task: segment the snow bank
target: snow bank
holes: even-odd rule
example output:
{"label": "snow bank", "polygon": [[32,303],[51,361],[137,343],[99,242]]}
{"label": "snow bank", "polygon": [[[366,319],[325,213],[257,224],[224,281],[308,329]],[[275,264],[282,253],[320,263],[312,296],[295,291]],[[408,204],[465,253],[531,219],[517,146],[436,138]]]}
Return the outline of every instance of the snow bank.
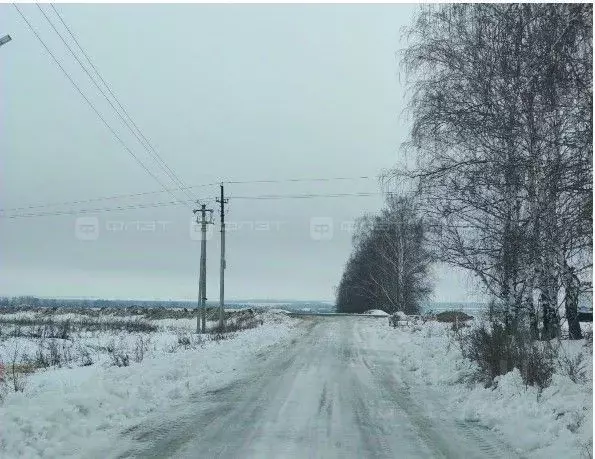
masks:
{"label": "snow bank", "polygon": [[549,457],[582,458],[593,433],[591,393],[584,387],[571,381],[567,376],[555,374],[549,387],[540,394],[535,387],[525,387],[520,372],[516,370],[498,378],[496,389],[475,388],[467,396],[458,398],[461,403],[461,418],[467,421],[476,421],[488,427],[502,432],[513,446],[532,457]]}
{"label": "snow bank", "polygon": [[[265,319],[263,326],[234,334],[232,338],[217,342],[208,340],[201,348],[174,352],[153,352],[151,356],[128,367],[115,367],[104,364],[85,367],[41,370],[27,377],[24,393],[7,393],[0,409],[0,458],[82,458],[90,452],[105,451],[116,442],[124,441],[120,434],[125,429],[138,424],[151,413],[159,413],[184,402],[186,398],[209,387],[225,384],[247,365],[251,357],[268,347],[289,340],[293,326],[292,319],[277,313],[274,323]],[[157,332],[154,341],[171,339],[170,335]]]}
{"label": "snow bank", "polygon": [[461,421],[478,423],[497,432],[525,458],[585,458],[587,450],[592,450],[593,416],[593,362],[591,349],[584,347],[584,341],[563,342],[562,352],[572,356],[582,353],[585,358],[586,381],[575,383],[558,368],[549,387],[539,393],[538,389],[524,386],[520,373],[516,370],[498,378],[494,388],[485,388],[480,384],[469,384],[469,378],[475,369],[474,364],[462,357],[460,350],[449,329],[451,324],[428,322],[415,328],[392,328],[386,322],[362,323],[361,335],[367,344],[395,353],[395,371],[411,388],[422,385],[436,394],[436,401],[441,403]]}

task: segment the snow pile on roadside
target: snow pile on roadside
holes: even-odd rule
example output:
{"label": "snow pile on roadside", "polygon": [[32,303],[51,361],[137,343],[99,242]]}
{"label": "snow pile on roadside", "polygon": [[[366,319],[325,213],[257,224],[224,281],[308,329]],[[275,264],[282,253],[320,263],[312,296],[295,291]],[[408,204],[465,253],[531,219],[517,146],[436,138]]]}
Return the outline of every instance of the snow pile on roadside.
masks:
{"label": "snow pile on roadside", "polygon": [[208,340],[201,348],[154,355],[128,367],[117,367],[101,365],[74,368],[50,369],[29,375],[23,393],[7,393],[1,408],[0,435],[0,457],[13,458],[51,458],[84,457],[87,451],[107,450],[115,441],[122,442],[120,432],[140,422],[150,414],[168,409],[195,393],[205,391],[208,387],[225,384],[246,367],[251,357],[269,347],[289,340],[293,326],[291,319],[279,313],[282,318],[274,323],[264,317],[265,325],[234,334],[230,338],[217,342]]}
{"label": "snow pile on roadside", "polygon": [[368,310],[363,313],[365,315],[378,316],[382,316],[382,317],[391,315],[382,310],[374,309],[370,309],[372,310]]}
{"label": "snow pile on roadside", "polygon": [[525,387],[520,372],[516,370],[498,378],[496,390],[477,387],[464,397],[460,397],[462,418],[467,421],[476,421],[502,432],[513,446],[533,457],[551,457],[578,458],[583,457],[592,438],[593,426],[593,415],[590,388],[574,383],[567,376],[555,374],[549,387],[543,390],[540,395],[536,387]]}
{"label": "snow pile on roadside", "polygon": [[429,322],[411,327],[391,328],[387,322],[362,324],[364,338],[367,343],[395,353],[395,373],[411,386],[420,385],[431,386],[460,421],[476,422],[499,433],[525,457],[536,458],[562,457],[566,459],[587,457],[586,452],[592,449],[593,415],[593,386],[592,382],[593,362],[591,350],[584,346],[584,340],[572,342],[563,341],[562,352],[572,357],[582,352],[585,358],[585,368],[586,380],[579,383],[574,382],[558,367],[550,385],[540,393],[536,387],[525,387],[520,373],[516,370],[498,378],[495,387],[485,388],[480,384],[468,383],[475,368],[473,362],[463,358],[459,347],[449,329],[451,325]]}

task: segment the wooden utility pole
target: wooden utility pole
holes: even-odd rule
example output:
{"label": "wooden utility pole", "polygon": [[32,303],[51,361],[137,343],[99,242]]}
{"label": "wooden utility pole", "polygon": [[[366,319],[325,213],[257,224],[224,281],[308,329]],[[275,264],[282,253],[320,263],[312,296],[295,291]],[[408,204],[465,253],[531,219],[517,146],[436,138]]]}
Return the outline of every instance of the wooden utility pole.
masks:
{"label": "wooden utility pole", "polygon": [[[206,252],[206,232],[207,224],[212,224],[212,217],[213,209],[206,209],[206,205],[202,204],[200,209],[194,209],[194,213],[200,212],[201,218],[200,223],[197,218],[197,222],[201,224],[201,250],[199,282],[199,296],[198,300],[199,306],[199,311],[197,315],[197,333],[206,333]],[[210,218],[207,222],[206,216],[206,212],[210,212]]]}
{"label": "wooden utility pole", "polygon": [[220,272],[220,293],[219,316],[219,329],[222,333],[225,327],[224,320],[224,271],[226,267],[225,254],[225,211],[224,207],[228,200],[227,198],[224,198],[224,187],[222,182],[220,188],[220,198],[215,200],[220,204],[221,236],[221,249]]}

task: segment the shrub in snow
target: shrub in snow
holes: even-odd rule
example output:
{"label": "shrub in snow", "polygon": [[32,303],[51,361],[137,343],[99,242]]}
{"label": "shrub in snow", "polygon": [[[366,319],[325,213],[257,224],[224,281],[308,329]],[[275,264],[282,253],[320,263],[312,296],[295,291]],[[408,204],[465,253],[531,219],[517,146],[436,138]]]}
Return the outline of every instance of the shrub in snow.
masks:
{"label": "shrub in snow", "polygon": [[593,347],[593,330],[589,330],[584,333],[585,345],[589,347],[592,351]]}
{"label": "shrub in snow", "polygon": [[13,328],[11,335],[13,337],[18,337],[23,336],[22,334],[21,327],[17,325],[17,326]]}
{"label": "shrub in snow", "polygon": [[107,350],[110,357],[111,362],[112,366],[125,367],[129,366],[130,362],[130,357],[122,341],[117,345],[113,340],[107,345]]}
{"label": "shrub in snow", "polygon": [[67,320],[62,322],[59,328],[58,337],[62,339],[68,339],[70,338],[71,328],[71,324],[70,320]]}
{"label": "shrub in snow", "polygon": [[79,364],[82,366],[89,366],[93,365],[94,362],[89,351],[87,347],[81,344],[80,343],[78,347],[79,357]]}
{"label": "shrub in snow", "polygon": [[495,321],[488,326],[484,323],[465,334],[461,333],[458,335],[463,355],[477,364],[478,371],[476,377],[487,386],[491,386],[497,377],[506,374],[514,369],[518,369],[526,385],[537,385],[540,389],[548,386],[554,370],[555,351],[548,342],[538,342],[528,339],[528,331]]}
{"label": "shrub in snow", "polygon": [[22,370],[21,365],[12,364],[10,370],[9,383],[11,387],[14,392],[23,392],[25,388],[25,374]]}
{"label": "shrub in snow", "polygon": [[555,370],[554,363],[556,353],[548,342],[544,343],[533,341],[531,342],[526,342],[519,349],[517,354],[519,363],[517,367],[521,370],[521,375],[525,384],[539,387],[541,390],[549,385]]}
{"label": "shrub in snow", "polygon": [[217,342],[225,340],[229,338],[230,336],[229,334],[218,332],[212,334],[211,339],[212,341],[216,341]]}
{"label": "shrub in snow", "polygon": [[252,315],[241,315],[234,321],[228,324],[226,328],[228,332],[238,331],[242,330],[246,330],[258,327],[258,326],[263,324],[263,319],[258,319]]}
{"label": "shrub in snow", "polygon": [[584,354],[580,353],[573,357],[568,356],[565,352],[559,352],[558,357],[558,364],[564,375],[568,376],[571,381],[578,384],[584,384],[587,380],[587,370],[586,363],[584,360]]}
{"label": "shrub in snow", "polygon": [[177,345],[172,345],[171,352],[177,351],[180,347],[186,350],[191,349],[195,349],[205,344],[204,338],[200,335],[178,335],[177,340]]}
{"label": "shrub in snow", "polygon": [[182,335],[178,336],[178,345],[188,348],[190,346],[191,342],[189,337],[187,336]]}
{"label": "shrub in snow", "polygon": [[32,362],[33,366],[44,368],[52,366],[60,366],[67,365],[73,360],[71,350],[72,344],[71,342],[53,338],[48,340],[41,338],[38,342],[38,347]]}
{"label": "shrub in snow", "polygon": [[16,343],[12,355],[12,359],[8,366],[8,373],[5,377],[6,381],[10,387],[14,392],[23,392],[25,387],[25,377],[24,373],[29,369],[18,363],[21,357],[20,347]]}
{"label": "shrub in snow", "polygon": [[[227,333],[231,333],[243,330],[247,330],[255,328],[264,323],[261,317],[257,317],[251,312],[247,313],[242,311],[237,317],[226,320],[226,325],[222,328],[217,325],[210,330],[209,332],[216,335],[221,335]],[[222,339],[222,337],[213,337],[213,339],[218,340]]]}
{"label": "shrub in snow", "polygon": [[60,342],[55,339],[49,341],[50,364],[54,366],[61,366],[68,363],[72,360],[70,351],[70,347],[64,341]]}
{"label": "shrub in snow", "polygon": [[7,386],[5,376],[5,368],[4,364],[0,361],[0,402],[2,402],[4,398],[7,391]]}
{"label": "shrub in snow", "polygon": [[149,348],[150,342],[150,337],[146,337],[139,335],[135,342],[134,352],[134,356],[135,362],[139,363],[143,360],[145,355]]}
{"label": "shrub in snow", "polygon": [[112,355],[111,353],[112,362],[114,366],[122,367],[126,367],[129,366],[130,360],[130,356],[126,353],[113,353]]}

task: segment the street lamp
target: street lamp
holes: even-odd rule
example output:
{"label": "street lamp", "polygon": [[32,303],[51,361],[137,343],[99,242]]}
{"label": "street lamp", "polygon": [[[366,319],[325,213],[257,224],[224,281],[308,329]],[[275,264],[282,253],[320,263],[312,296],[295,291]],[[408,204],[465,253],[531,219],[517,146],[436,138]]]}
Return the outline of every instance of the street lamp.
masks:
{"label": "street lamp", "polygon": [[0,46],[1,46],[11,41],[11,38],[8,34],[0,38]]}

